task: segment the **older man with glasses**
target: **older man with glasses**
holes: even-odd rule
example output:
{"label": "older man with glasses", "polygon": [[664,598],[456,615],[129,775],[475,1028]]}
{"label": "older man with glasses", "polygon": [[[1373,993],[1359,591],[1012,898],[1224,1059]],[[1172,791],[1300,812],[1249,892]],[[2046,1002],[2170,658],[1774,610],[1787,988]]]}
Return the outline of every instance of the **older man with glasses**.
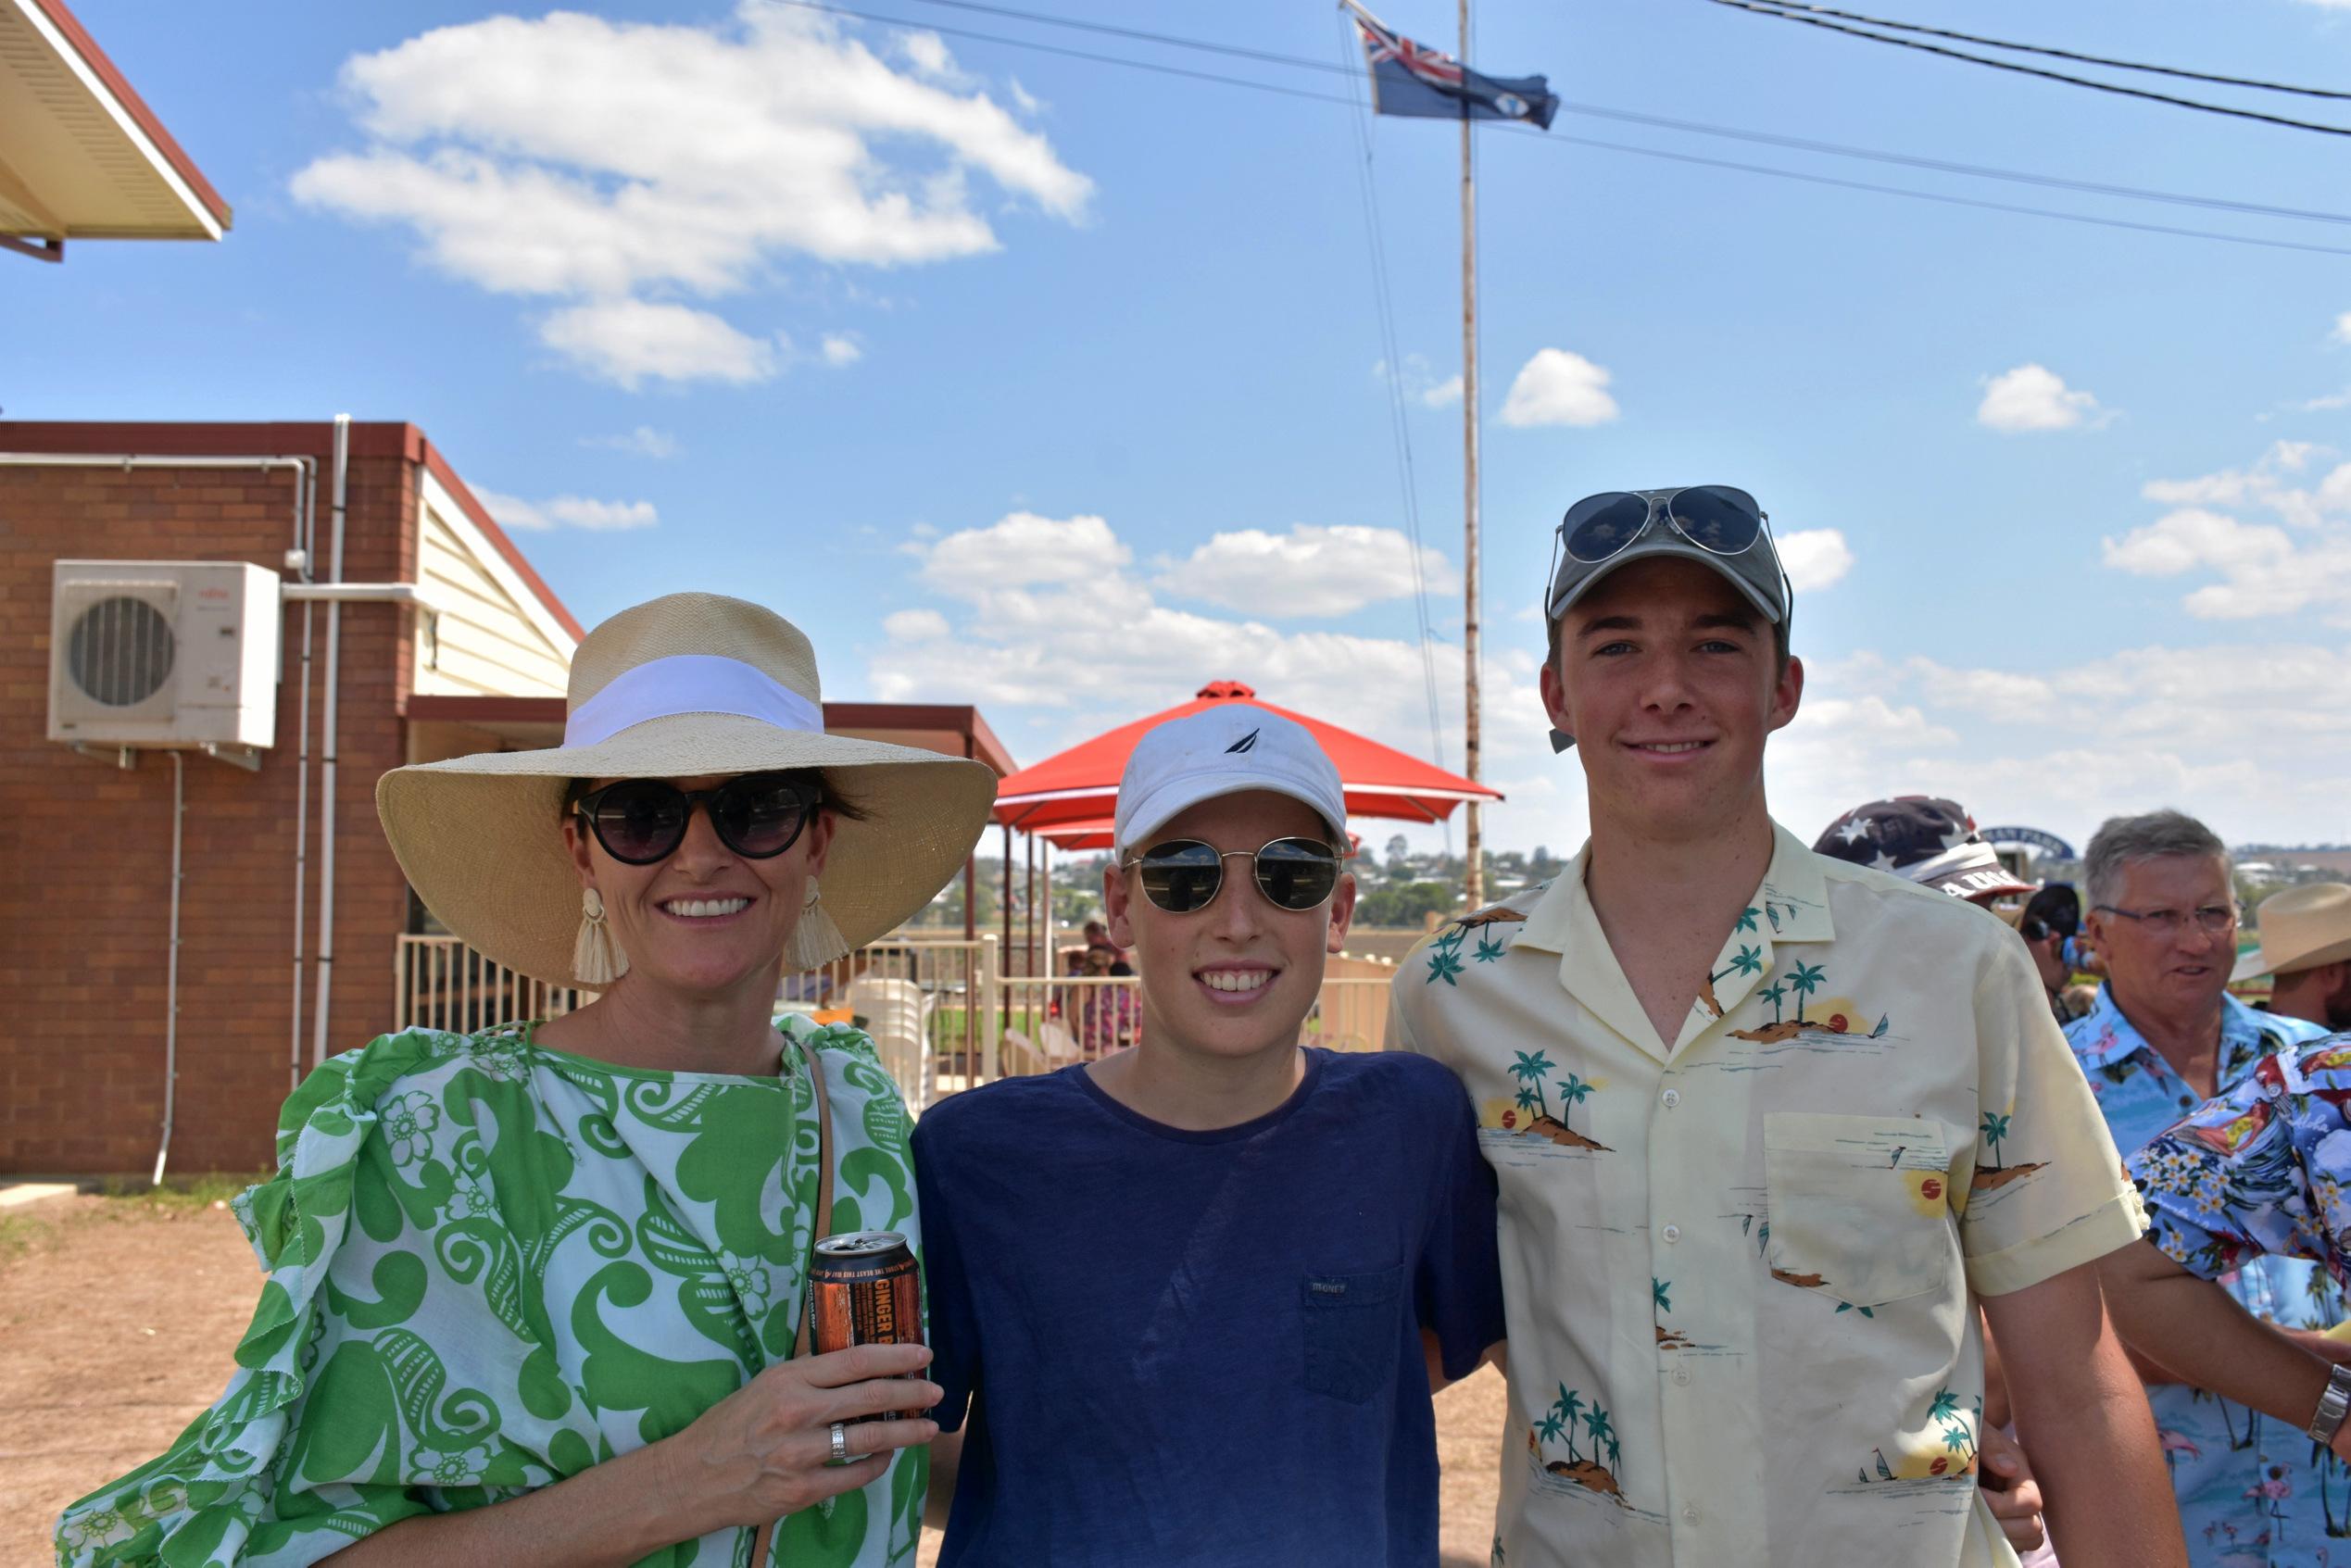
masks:
{"label": "older man with glasses", "polygon": [[[2257,1012],[2226,993],[2236,953],[2239,911],[2226,847],[2207,826],[2175,809],[2106,821],[2086,848],[2086,933],[2106,961],[2106,977],[2093,1010],[2066,1030],[2118,1148],[2138,1151],[2205,1102],[2239,1087],[2265,1058],[2323,1033],[2317,1025]],[[2230,1554],[2257,1549],[2267,1568],[2315,1568],[2329,1539],[2316,1466],[2329,1458],[2301,1432],[2183,1381],[2136,1344],[2194,1559],[2199,1566],[2244,1560]],[[2325,1355],[2316,1332],[2344,1318],[2344,1294],[2317,1264],[2263,1256],[2222,1274],[2221,1282],[2244,1308]]]}

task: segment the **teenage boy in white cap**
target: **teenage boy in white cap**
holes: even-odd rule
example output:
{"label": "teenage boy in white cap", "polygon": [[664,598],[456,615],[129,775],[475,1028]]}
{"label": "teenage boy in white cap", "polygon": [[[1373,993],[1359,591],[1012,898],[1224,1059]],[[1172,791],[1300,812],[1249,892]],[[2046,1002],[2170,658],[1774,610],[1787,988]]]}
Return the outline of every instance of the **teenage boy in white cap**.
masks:
{"label": "teenage boy in white cap", "polygon": [[1133,948],[1142,993],[1140,1044],[1100,1060],[958,1095],[924,1114],[913,1137],[925,1243],[940,1429],[964,1435],[940,1563],[968,1565],[1436,1565],[1440,1516],[1431,1384],[1467,1374],[1502,1335],[1493,1177],[1477,1152],[1474,1117],[1457,1081],[1416,1057],[1301,1047],[1301,1027],[1352,915],[1355,884],[1342,868],[1345,803],[1337,771],[1301,725],[1238,703],[1168,722],[1141,738],[1122,780],[1105,900],[1112,939]]}
{"label": "teenage boy in white cap", "polygon": [[2103,1313],[2093,1263],[2139,1236],[2140,1208],[2015,933],[1940,892],[1815,853],[1770,820],[1762,779],[1766,738],[1795,716],[1804,671],[1787,653],[1788,590],[1759,508],[1743,491],[1712,487],[1594,495],[1567,511],[1546,609],[1552,644],[1540,687],[1560,746],[1576,745],[1588,782],[1591,838],[1561,878],[1444,928],[1399,971],[1393,1038],[1452,1066],[1480,1109],[1480,1145],[1501,1181],[1511,1422],[1494,1560],[1510,1567],[1876,1564],[1987,1568],[2015,1561],[1976,1490],[1983,1379],[1979,1300],[2005,1348],[2021,1425],[2067,1568],[2183,1563],[2181,1540],[2144,1398]]}

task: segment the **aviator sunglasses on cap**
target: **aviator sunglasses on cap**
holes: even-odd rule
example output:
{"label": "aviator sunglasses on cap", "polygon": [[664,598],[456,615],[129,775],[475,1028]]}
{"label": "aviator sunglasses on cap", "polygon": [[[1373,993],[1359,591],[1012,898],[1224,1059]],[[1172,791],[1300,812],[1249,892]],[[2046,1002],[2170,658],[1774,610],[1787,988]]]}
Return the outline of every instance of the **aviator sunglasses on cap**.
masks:
{"label": "aviator sunglasses on cap", "polygon": [[623,780],[584,795],[573,808],[609,854],[621,862],[636,865],[654,864],[675,851],[685,837],[696,806],[706,809],[718,837],[731,850],[748,859],[771,859],[790,849],[822,802],[822,793],[806,780],[773,772],[740,776],[710,790],[687,791],[664,779]]}
{"label": "aviator sunglasses on cap", "polygon": [[1121,864],[1137,870],[1144,896],[1159,909],[1178,914],[1201,910],[1215,898],[1224,882],[1223,862],[1236,857],[1251,859],[1254,882],[1269,902],[1285,910],[1300,913],[1318,907],[1333,897],[1339,872],[1339,856],[1327,845],[1313,838],[1290,837],[1273,840],[1255,851],[1219,851],[1205,842],[1177,839],[1154,844]]}

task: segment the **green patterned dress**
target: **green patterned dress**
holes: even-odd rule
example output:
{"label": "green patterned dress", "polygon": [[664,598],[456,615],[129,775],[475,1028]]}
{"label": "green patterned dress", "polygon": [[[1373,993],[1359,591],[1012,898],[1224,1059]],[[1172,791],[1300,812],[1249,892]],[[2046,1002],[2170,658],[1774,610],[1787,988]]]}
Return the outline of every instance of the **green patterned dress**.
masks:
{"label": "green patterned dress", "polygon": [[[303,1082],[281,1113],[277,1173],[234,1205],[268,1275],[225,1394],[160,1457],[68,1508],[57,1529],[59,1564],[308,1564],[405,1517],[506,1500],[679,1431],[795,1345],[816,1198],[818,1130],[798,1049],[774,1078],[622,1068],[535,1046],[527,1024],[465,1035],[413,1029],[331,1060]],[[784,1028],[820,1054],[831,1107],[835,1172],[832,1229],[894,1228],[918,1241],[904,1106],[862,1033],[790,1019]],[[928,1454],[911,1449],[869,1486],[789,1516],[774,1535],[773,1564],[869,1568],[912,1560],[922,1512]],[[732,1527],[655,1554],[647,1563],[746,1568],[754,1532]]]}

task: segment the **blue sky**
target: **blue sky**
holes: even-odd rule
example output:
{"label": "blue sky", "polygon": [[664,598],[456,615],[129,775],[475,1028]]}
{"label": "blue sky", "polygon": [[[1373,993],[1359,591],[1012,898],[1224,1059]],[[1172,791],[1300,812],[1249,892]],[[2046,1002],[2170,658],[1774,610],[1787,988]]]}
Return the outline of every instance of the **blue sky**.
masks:
{"label": "blue sky", "polygon": [[[831,696],[977,703],[1024,763],[1223,678],[1459,765],[1460,458],[1457,214],[1453,129],[781,5],[498,12],[452,4],[212,12],[141,0],[80,0],[77,13],[236,209],[221,245],[75,245],[65,267],[13,270],[0,404],[21,419],[409,419],[432,434],[584,621],[673,588],[721,588],[769,602],[812,634]],[[1579,771],[1548,752],[1533,691],[1549,531],[1566,502],[1596,489],[1721,480],[1760,495],[1801,569],[1795,639],[1813,683],[1770,767],[1776,811],[1804,836],[1861,798],[1920,790],[2080,838],[2107,813],[2176,803],[2237,839],[2351,840],[2351,278],[2344,257],[2083,226],[1699,168],[1570,144],[1584,137],[2018,205],[2351,249],[2351,229],[2046,190],[1739,144],[1565,112],[1551,137],[1480,132],[1488,777],[1512,797],[1489,818],[1498,846],[1572,845],[1584,829]],[[1544,72],[1570,103],[2094,181],[2350,213],[2351,142],[2035,82],[1688,0],[1489,3],[1472,61],[1497,73]],[[1901,19],[2233,74],[2351,89],[2351,5],[2320,0],[2168,0],[2068,6],[1882,0]],[[1432,743],[1358,169],[1369,131],[1444,700]],[[1038,7],[1334,63],[1343,58],[1339,17],[1323,4],[1079,6]],[[892,0],[861,10],[1350,96],[1350,82]],[[1452,5],[1389,0],[1385,20],[1450,49]],[[2189,87],[2191,93],[2351,125],[2351,106]]]}

